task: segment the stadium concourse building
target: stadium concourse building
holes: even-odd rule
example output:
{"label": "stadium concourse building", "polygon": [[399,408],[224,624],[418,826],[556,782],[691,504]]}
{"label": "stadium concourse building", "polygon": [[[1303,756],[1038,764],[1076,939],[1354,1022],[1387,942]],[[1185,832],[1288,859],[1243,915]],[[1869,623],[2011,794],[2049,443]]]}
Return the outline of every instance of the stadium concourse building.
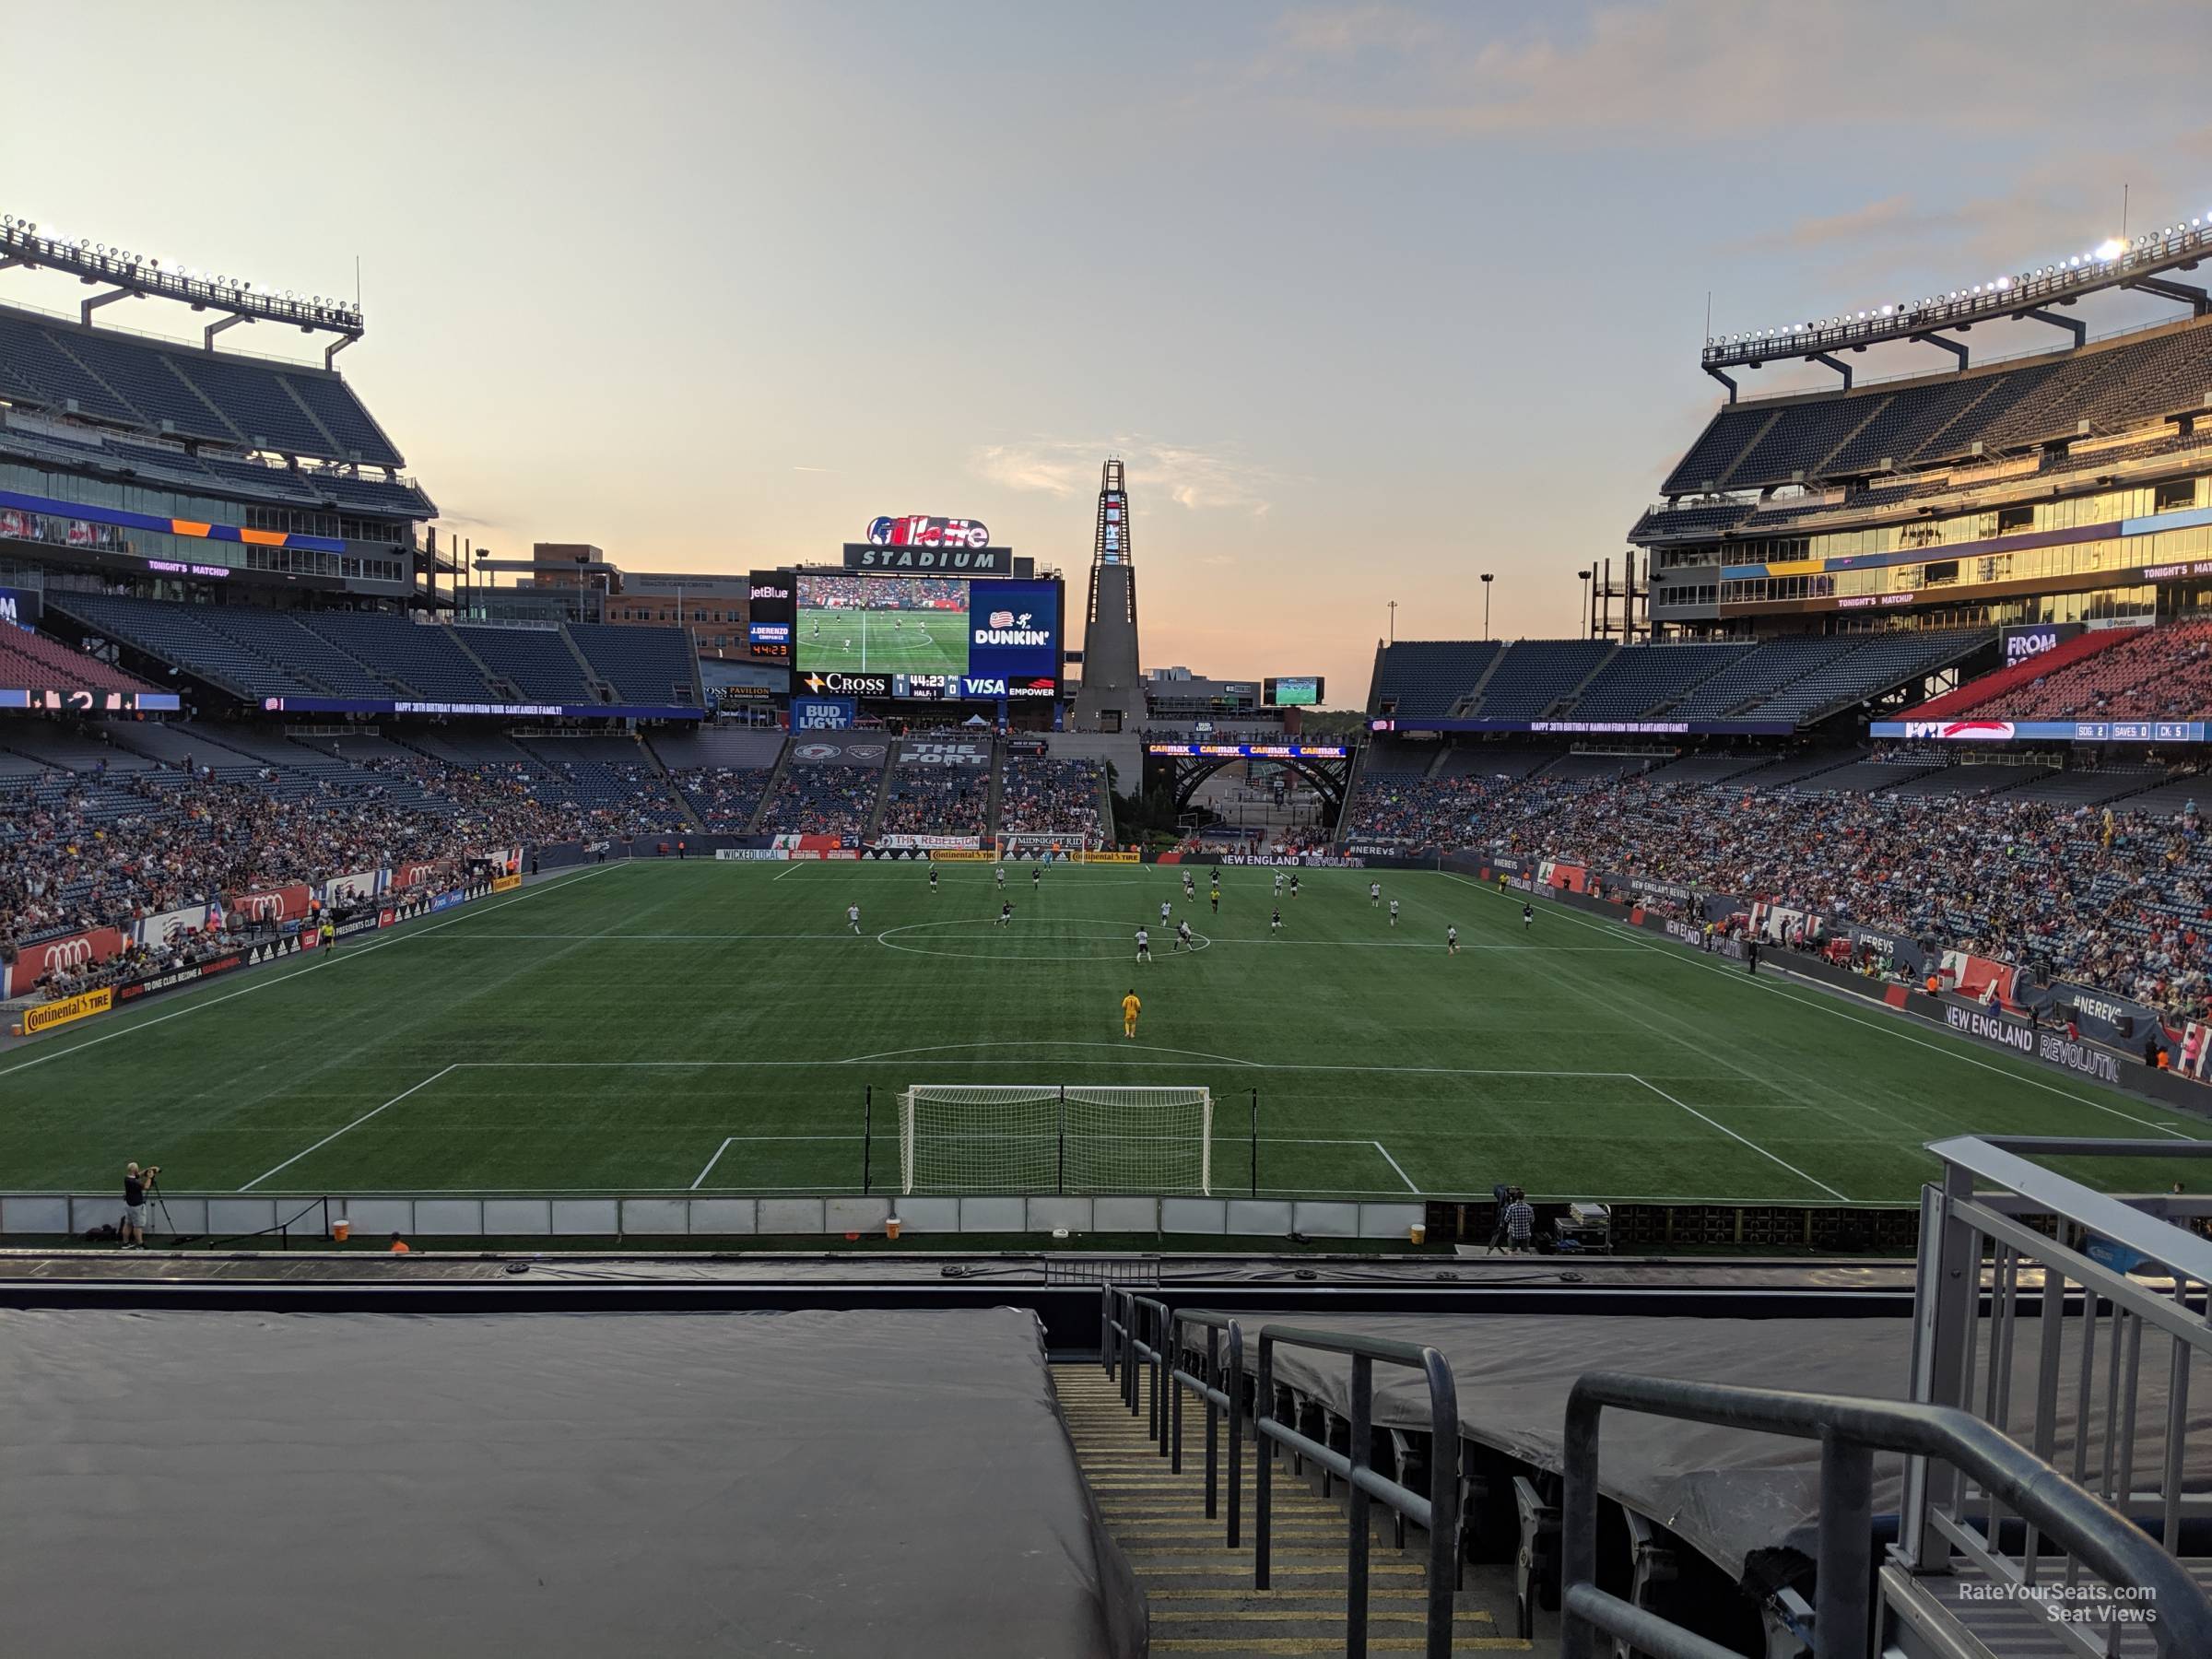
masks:
{"label": "stadium concourse building", "polygon": [[[1561,641],[1406,642],[1380,650],[1368,711],[1387,732],[1534,733],[1551,740],[1944,737],[1908,713],[1984,673],[2057,651],[2047,669],[2120,643],[2134,630],[2200,616],[2212,605],[2212,320],[2205,289],[2171,278],[2211,250],[2212,226],[2180,226],[1953,293],[1708,342],[1700,364],[1728,393],[1632,526],[1625,584],[1588,571],[1590,638]],[[2059,308],[2121,290],[2180,305],[2187,314],[2098,339]],[[2080,720],[2007,735],[2101,745],[2201,742],[2202,725]],[[1840,376],[1835,388],[1743,397],[1741,376],[1781,361],[1812,362]],[[2057,329],[2052,348],[1977,363],[1969,344],[2006,323]],[[1872,349],[1941,355],[1942,368],[1863,383],[1853,361]]]}

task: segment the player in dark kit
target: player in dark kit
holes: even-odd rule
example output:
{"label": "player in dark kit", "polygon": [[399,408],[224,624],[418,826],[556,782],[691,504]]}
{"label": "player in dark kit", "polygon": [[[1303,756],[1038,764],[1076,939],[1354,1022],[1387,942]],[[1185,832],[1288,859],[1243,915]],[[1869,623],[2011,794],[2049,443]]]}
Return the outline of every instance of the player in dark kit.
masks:
{"label": "player in dark kit", "polygon": [[1533,905],[1524,902],[1524,932],[1532,928],[1534,917]]}
{"label": "player in dark kit", "polygon": [[1271,934],[1279,932],[1282,925],[1282,921],[1279,905],[1274,908],[1271,916]]}
{"label": "player in dark kit", "polygon": [[995,925],[1005,926],[1009,924],[1013,915],[1013,907],[1010,901],[1004,901]]}
{"label": "player in dark kit", "polygon": [[928,875],[928,882],[933,894],[938,890],[939,871],[933,863]]}

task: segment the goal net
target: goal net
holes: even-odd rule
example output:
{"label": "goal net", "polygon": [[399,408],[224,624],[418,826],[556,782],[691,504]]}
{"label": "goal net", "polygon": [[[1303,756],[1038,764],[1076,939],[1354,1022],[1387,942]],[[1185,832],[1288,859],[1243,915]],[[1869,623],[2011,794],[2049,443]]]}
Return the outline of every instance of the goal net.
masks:
{"label": "goal net", "polygon": [[1138,1086],[916,1086],[900,1095],[900,1133],[901,1191],[908,1194],[1211,1194],[1212,1096],[1205,1088]]}

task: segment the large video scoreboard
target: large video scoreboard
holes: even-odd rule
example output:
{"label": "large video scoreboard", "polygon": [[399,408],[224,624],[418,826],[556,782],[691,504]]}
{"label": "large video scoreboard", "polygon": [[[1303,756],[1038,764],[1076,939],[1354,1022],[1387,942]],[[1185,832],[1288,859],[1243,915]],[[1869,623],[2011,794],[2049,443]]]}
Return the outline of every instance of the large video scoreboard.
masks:
{"label": "large video scoreboard", "polygon": [[[870,571],[801,571],[784,573],[792,590],[788,625],[795,685],[817,696],[951,701],[1050,701],[1061,696],[1063,589],[1059,580],[905,574]],[[763,618],[757,600],[752,617],[755,629],[785,622],[783,617]]]}

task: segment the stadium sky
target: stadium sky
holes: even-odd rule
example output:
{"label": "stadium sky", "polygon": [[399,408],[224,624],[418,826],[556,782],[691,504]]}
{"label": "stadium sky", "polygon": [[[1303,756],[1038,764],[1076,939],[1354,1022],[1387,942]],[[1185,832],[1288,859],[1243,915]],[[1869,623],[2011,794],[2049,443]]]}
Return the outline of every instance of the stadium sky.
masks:
{"label": "stadium sky", "polygon": [[[351,293],[358,253],[370,335],[340,360],[459,534],[513,556],[535,539],[594,541],[629,568],[723,570],[827,556],[879,513],[966,514],[1077,577],[1088,559],[1098,465],[1112,451],[1129,460],[1147,662],[1235,677],[1324,671],[1338,706],[1359,700],[1394,597],[1400,637],[1469,636],[1483,624],[1477,571],[1495,571],[1493,629],[1504,637],[1575,631],[1579,566],[1610,553],[1718,397],[1696,366],[1709,293],[1716,330],[1758,327],[1969,282],[2088,246],[2119,228],[2124,182],[2135,229],[2212,211],[2212,131],[2200,93],[2212,14],[2203,4],[1901,3],[1218,6],[996,4],[164,6],[0,0],[0,45],[29,91],[0,105],[0,208],[99,240],[305,293]],[[73,284],[13,272],[0,298],[73,311]],[[103,321],[187,333],[191,315],[152,302],[109,309]],[[2027,324],[1975,341],[1979,357],[2058,339]],[[2112,300],[2082,309],[2094,332],[2158,312]],[[1866,376],[1948,362],[1923,350],[1861,359]],[[307,347],[261,327],[225,343],[294,356]]]}

